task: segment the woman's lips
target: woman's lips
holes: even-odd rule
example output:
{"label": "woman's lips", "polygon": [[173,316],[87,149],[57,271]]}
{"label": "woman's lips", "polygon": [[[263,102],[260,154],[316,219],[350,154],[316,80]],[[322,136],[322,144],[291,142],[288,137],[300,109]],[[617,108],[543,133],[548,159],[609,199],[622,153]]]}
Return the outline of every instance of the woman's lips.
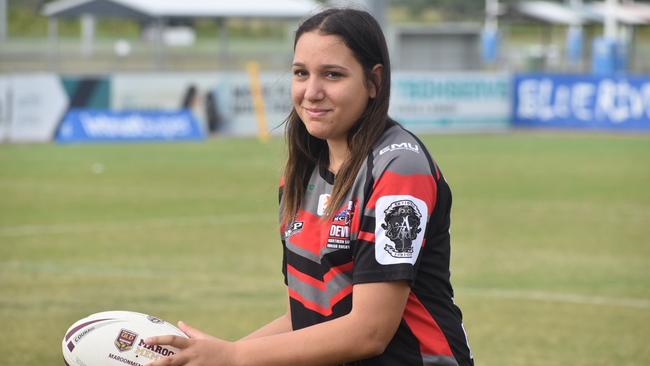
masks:
{"label": "woman's lips", "polygon": [[304,108],[304,109],[310,117],[315,118],[321,117],[328,113],[328,112],[332,110],[328,109],[314,108]]}

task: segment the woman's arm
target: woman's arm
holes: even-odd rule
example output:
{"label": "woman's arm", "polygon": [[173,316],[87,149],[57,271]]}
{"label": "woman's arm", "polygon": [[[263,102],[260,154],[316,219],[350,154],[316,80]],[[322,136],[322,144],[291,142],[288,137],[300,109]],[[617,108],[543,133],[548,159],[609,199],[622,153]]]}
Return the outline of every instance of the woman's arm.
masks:
{"label": "woman's arm", "polygon": [[290,365],[294,366],[307,365],[334,365],[376,356],[382,353],[394,335],[400,323],[410,290],[406,281],[361,284],[354,286],[352,311],[343,317],[295,331],[250,339],[246,338],[236,342],[229,342],[206,336],[188,339],[174,336],[164,336],[151,338],[148,343],[153,344],[170,345],[183,349],[179,354],[153,362],[150,366],[174,366],[187,364],[208,366],[227,365],[269,365]]}
{"label": "woman's arm", "polygon": [[291,319],[290,310],[287,305],[287,311],[281,316],[239,340],[241,341],[268,336],[284,333],[292,331],[292,323]]}

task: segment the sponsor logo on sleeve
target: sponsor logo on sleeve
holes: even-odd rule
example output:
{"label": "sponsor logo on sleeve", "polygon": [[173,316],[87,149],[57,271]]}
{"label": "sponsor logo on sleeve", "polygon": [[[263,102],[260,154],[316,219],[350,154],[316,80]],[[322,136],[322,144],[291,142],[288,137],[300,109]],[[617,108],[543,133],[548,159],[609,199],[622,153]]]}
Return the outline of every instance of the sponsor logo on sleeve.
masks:
{"label": "sponsor logo on sleeve", "polygon": [[418,256],[422,246],[428,215],[428,210],[425,202],[415,197],[406,195],[383,196],[377,201],[376,212],[377,225],[375,231],[376,240],[375,245],[375,256],[378,263],[383,264],[414,264]]}
{"label": "sponsor logo on sleeve", "polygon": [[411,151],[417,153],[419,153],[420,150],[418,145],[416,144],[409,143],[405,142],[401,143],[394,143],[384,147],[380,149],[379,154],[380,155],[382,155],[388,152],[390,152],[398,150],[406,150]]}

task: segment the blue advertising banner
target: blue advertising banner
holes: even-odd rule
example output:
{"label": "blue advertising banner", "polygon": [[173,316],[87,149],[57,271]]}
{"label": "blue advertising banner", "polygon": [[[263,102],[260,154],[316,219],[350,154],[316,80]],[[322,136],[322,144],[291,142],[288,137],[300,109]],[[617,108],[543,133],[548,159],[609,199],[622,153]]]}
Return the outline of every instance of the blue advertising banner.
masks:
{"label": "blue advertising banner", "polygon": [[520,74],[515,76],[514,87],[513,122],[515,127],[537,127],[583,129],[646,130],[650,130],[650,76],[614,76],[535,74]]}
{"label": "blue advertising banner", "polygon": [[205,134],[199,123],[189,110],[167,111],[116,111],[84,109],[71,109],[66,115],[57,132],[56,139],[58,143],[124,142],[147,141],[196,140],[205,139]]}

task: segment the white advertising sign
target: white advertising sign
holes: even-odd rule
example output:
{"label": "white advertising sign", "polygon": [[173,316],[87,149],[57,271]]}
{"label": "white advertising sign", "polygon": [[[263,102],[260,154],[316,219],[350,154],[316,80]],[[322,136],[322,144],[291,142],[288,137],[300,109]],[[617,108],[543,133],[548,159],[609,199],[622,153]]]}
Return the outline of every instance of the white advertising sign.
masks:
{"label": "white advertising sign", "polygon": [[59,75],[46,73],[39,74],[15,74],[10,76],[10,85],[11,91],[9,99],[10,117],[9,141],[14,142],[47,142],[52,140],[58,123],[63,117],[69,103],[67,95],[64,90]]}
{"label": "white advertising sign", "polygon": [[482,130],[503,129],[508,127],[511,113],[510,76],[505,73],[461,72],[453,73],[418,72],[394,72],[392,80],[390,115],[408,128],[414,131],[434,131],[442,128]]}
{"label": "white advertising sign", "polygon": [[[256,135],[258,131],[258,124],[251,89],[251,82],[249,74],[245,72],[228,73],[215,90],[218,100],[218,104],[227,123],[224,132],[233,135]],[[290,89],[291,85],[290,72],[280,72],[274,73],[269,72],[260,74],[260,80],[267,122],[267,128],[271,134],[282,134],[284,130],[281,124],[287,117],[292,107],[291,94]]]}
{"label": "white advertising sign", "polygon": [[4,142],[8,140],[10,124],[10,112],[9,108],[10,88],[10,81],[9,77],[5,76],[0,76],[0,143]]}
{"label": "white advertising sign", "polygon": [[206,122],[208,118],[208,107],[207,102],[208,94],[215,86],[219,85],[222,74],[202,72],[185,72],[181,73],[123,73],[113,74],[111,81],[111,110],[116,111],[137,110],[141,111],[146,110],[166,111],[177,110],[184,108],[191,110],[194,116],[203,124],[202,128],[207,129]]}

